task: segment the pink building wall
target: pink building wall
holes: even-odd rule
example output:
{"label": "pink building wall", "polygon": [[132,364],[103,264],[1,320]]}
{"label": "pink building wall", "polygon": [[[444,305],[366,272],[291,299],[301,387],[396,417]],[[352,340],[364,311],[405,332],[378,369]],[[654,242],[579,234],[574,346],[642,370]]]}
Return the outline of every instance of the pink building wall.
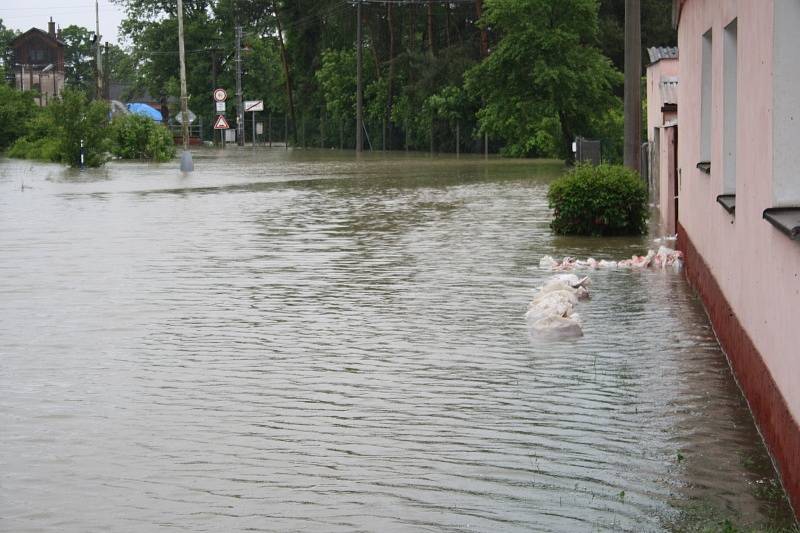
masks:
{"label": "pink building wall", "polygon": [[[775,3],[788,0],[682,0],[678,24],[680,58],[679,79],[679,241],[684,249],[698,256],[687,260],[687,276],[698,288],[767,443],[776,460],[796,512],[800,510],[800,328],[796,323],[800,307],[800,241],[793,241],[761,217],[764,209],[777,205],[773,193],[773,163],[780,150],[791,149],[800,140],[800,109],[795,139],[774,139],[774,85],[776,77],[774,54]],[[723,192],[723,153],[724,112],[723,29],[738,17],[737,73],[738,110],[736,116],[736,215],[729,214],[715,200]],[[701,128],[702,40],[708,29],[712,30],[710,175],[695,167],[701,159]],[[729,317],[723,316],[720,309],[730,309]],[[800,167],[795,177],[800,181]]]}
{"label": "pink building wall", "polygon": [[650,65],[649,65],[646,72],[647,80],[647,138],[652,141],[654,137],[654,130],[677,116],[673,113],[662,113],[661,110],[664,104],[662,100],[662,93],[659,87],[662,77],[677,77],[679,73],[679,63],[677,59],[662,59]]}
{"label": "pink building wall", "polygon": [[679,76],[679,59],[662,59],[648,66],[646,73],[647,92],[647,138],[654,146],[653,157],[657,157],[657,161],[652,162],[653,166],[652,171],[657,172],[657,179],[656,190],[652,192],[652,197],[658,209],[660,234],[672,234],[676,233],[675,203],[674,198],[676,194],[674,180],[674,137],[676,133],[674,126],[669,125],[677,119],[677,113],[661,111],[664,105],[663,94],[660,86],[663,78],[673,78]]}

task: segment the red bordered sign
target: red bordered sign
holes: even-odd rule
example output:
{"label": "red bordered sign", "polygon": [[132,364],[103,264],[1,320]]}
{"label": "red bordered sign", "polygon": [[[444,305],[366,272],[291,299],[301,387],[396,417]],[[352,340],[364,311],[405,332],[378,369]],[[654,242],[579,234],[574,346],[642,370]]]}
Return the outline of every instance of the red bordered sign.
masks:
{"label": "red bordered sign", "polygon": [[214,125],[214,129],[230,129],[230,127],[224,115],[218,115],[215,121]]}
{"label": "red bordered sign", "polygon": [[218,88],[213,91],[213,97],[215,101],[220,102],[224,102],[227,98],[227,92],[222,88]]}

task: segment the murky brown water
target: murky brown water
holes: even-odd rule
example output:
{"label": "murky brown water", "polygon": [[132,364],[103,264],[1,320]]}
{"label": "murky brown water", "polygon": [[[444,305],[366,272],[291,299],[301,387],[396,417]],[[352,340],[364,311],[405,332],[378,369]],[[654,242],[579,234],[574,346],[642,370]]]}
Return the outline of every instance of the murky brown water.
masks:
{"label": "murky brown water", "polygon": [[536,265],[543,254],[617,258],[646,250],[647,239],[559,239],[550,235],[545,191],[560,165],[543,162],[459,160],[398,155],[355,163],[348,153],[272,151],[196,155],[196,173],[184,178],[171,165],[117,164],[82,174],[34,163],[0,159],[0,528],[4,531],[561,531],[682,529],[717,512],[743,524],[788,522],[788,508],[772,481],[769,462],[702,309],[681,276],[673,273],[614,271],[593,273],[593,299],[580,305],[586,336],[576,341],[546,342],[529,339],[523,316],[533,288],[549,275]]}

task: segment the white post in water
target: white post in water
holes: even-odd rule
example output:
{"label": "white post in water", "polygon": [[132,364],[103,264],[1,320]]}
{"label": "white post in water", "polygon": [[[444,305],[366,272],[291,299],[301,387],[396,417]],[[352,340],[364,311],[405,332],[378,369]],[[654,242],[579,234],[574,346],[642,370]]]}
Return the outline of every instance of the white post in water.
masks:
{"label": "white post in water", "polygon": [[180,168],[182,172],[190,172],[194,170],[191,152],[188,150],[189,142],[188,102],[186,80],[184,39],[183,16],[183,4],[182,0],[177,0],[178,31],[180,71],[181,99],[181,109],[183,148],[181,156]]}

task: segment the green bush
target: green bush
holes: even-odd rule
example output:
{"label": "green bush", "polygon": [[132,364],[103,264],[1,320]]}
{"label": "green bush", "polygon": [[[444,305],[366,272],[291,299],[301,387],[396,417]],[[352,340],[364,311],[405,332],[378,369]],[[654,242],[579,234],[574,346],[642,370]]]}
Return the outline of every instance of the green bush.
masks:
{"label": "green bush", "polygon": [[28,134],[28,124],[39,112],[39,108],[35,102],[33,93],[28,91],[24,92],[18,91],[0,83],[0,150],[7,148],[16,140]]}
{"label": "green bush", "polygon": [[25,125],[26,136],[16,139],[7,153],[11,157],[60,162],[73,166],[80,166],[81,141],[84,147],[84,162],[86,166],[95,167],[102,165],[107,159],[108,140],[107,136],[108,114],[108,107],[105,102],[97,101],[90,102],[84,93],[70,89],[65,89],[60,98],[53,101],[50,105],[36,113]]}
{"label": "green bush", "polygon": [[167,128],[142,115],[131,114],[115,118],[112,123],[110,133],[112,155],[124,159],[146,159],[156,161],[166,161],[172,159],[176,152],[173,137]]}
{"label": "green bush", "polygon": [[74,167],[80,165],[81,142],[83,143],[84,159],[84,164],[89,167],[98,167],[107,161],[108,143],[107,131],[109,108],[107,103],[102,101],[89,101],[85,93],[72,89],[65,89],[60,97],[48,106],[47,110],[51,113],[56,125],[52,136],[58,140],[59,146],[59,161]]}
{"label": "green bush", "polygon": [[8,150],[7,155],[12,158],[29,159],[44,161],[59,162],[61,159],[59,142],[56,136],[57,127],[50,108],[43,108],[24,125],[25,135],[15,140]]}
{"label": "green bush", "polygon": [[648,214],[646,186],[638,174],[622,166],[608,165],[593,166],[587,165],[580,165],[551,184],[548,193],[549,206],[554,210],[554,217],[550,227],[558,234],[594,235],[637,235],[645,232]]}
{"label": "green bush", "polygon": [[49,137],[34,139],[23,137],[15,141],[8,151],[8,156],[12,158],[29,159],[42,161],[55,162],[60,161],[60,147],[58,142],[55,138]]}

